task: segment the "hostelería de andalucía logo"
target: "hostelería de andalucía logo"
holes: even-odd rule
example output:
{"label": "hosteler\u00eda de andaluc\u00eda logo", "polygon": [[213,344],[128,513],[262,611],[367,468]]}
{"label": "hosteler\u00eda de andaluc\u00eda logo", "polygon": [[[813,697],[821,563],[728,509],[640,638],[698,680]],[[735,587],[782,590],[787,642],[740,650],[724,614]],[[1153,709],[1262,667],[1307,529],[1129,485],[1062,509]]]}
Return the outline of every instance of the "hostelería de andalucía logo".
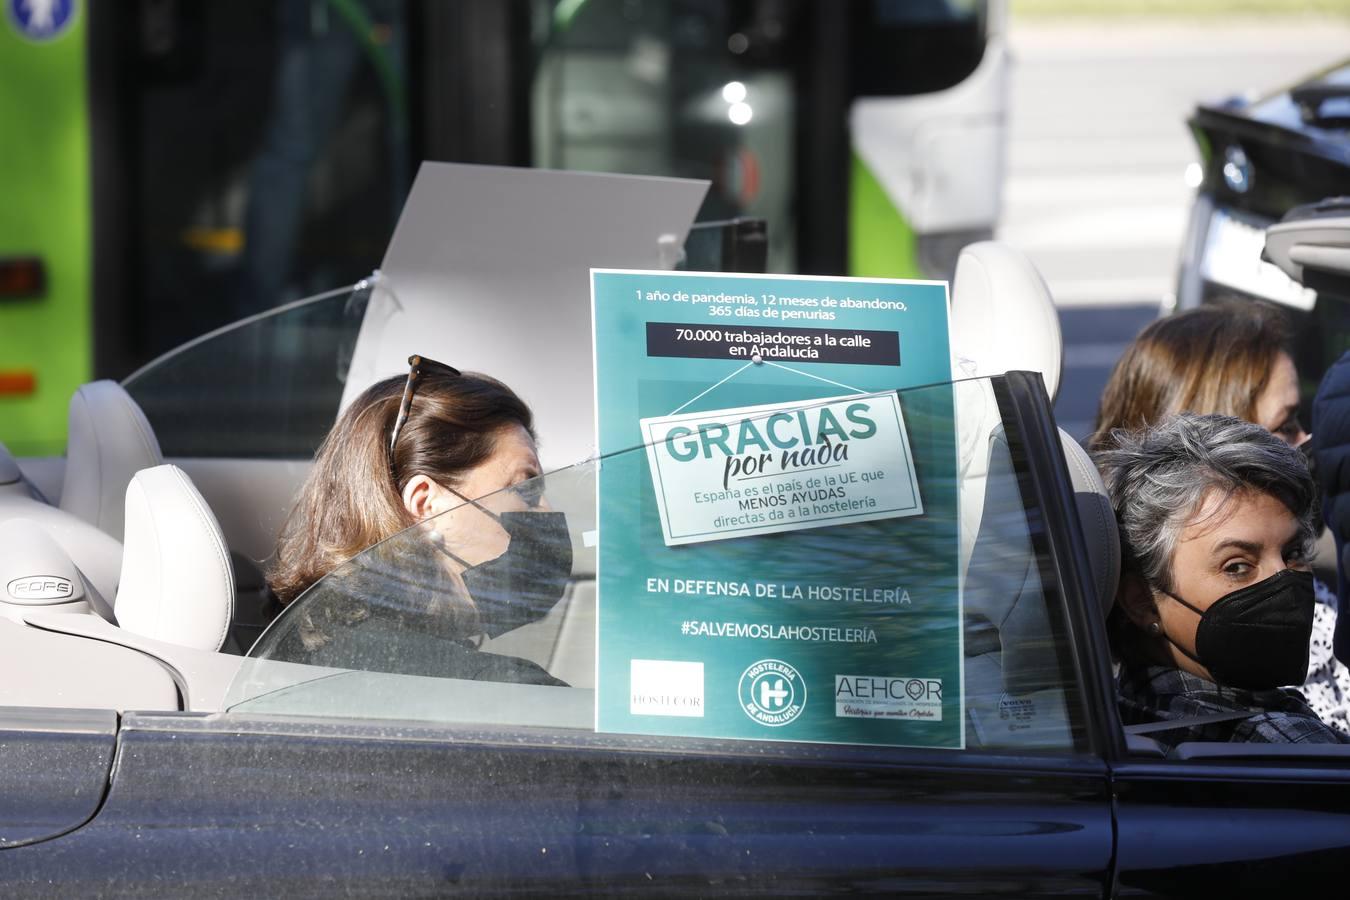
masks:
{"label": "hosteler\u00eda de andaluc\u00eda logo", "polygon": [[741,707],[750,718],[763,725],[774,727],[786,725],[796,719],[803,712],[807,694],[805,682],[798,671],[788,663],[774,659],[764,659],[749,666],[741,676],[738,687]]}

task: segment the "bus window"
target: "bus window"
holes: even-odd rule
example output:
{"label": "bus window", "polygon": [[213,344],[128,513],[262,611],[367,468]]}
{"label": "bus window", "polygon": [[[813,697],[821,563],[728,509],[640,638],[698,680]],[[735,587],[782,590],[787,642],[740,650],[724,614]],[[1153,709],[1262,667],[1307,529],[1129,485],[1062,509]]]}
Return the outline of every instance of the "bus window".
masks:
{"label": "bus window", "polygon": [[[1001,173],[1003,44],[984,0],[879,1],[816,5],[786,0],[731,3],[616,0],[560,1],[543,4],[534,24],[536,62],[531,90],[532,163],[537,166],[707,178],[713,183],[699,219],[753,216],[767,220],[769,271],[945,277],[964,243],[992,235]],[[916,191],[925,164],[938,166],[953,144],[961,148],[962,180],[972,178],[976,191]],[[869,109],[885,102],[883,133],[856,105],[864,97]],[[971,80],[979,83],[973,98],[939,95]],[[996,50],[980,73],[991,40]]]}

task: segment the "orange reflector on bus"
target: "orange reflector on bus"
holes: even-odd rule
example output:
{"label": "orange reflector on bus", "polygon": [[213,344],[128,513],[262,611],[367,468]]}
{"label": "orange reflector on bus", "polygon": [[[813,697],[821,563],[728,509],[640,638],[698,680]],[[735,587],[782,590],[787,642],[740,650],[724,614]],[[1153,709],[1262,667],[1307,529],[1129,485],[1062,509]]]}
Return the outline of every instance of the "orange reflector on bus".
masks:
{"label": "orange reflector on bus", "polygon": [[7,396],[24,396],[34,394],[36,386],[36,377],[33,370],[0,370],[0,397]]}
{"label": "orange reflector on bus", "polygon": [[11,299],[39,297],[45,292],[45,270],[41,259],[37,257],[0,257],[0,299]]}

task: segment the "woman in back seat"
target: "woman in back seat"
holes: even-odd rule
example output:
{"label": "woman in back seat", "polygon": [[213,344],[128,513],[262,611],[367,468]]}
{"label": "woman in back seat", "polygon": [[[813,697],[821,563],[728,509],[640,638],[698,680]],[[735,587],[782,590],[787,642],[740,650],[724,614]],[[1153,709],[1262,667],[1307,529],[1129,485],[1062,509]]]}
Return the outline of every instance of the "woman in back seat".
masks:
{"label": "woman in back seat", "polygon": [[[1152,322],[1135,338],[1116,365],[1105,387],[1090,451],[1106,448],[1115,429],[1138,429],[1180,412],[1226,414],[1261,425],[1292,446],[1305,445],[1308,437],[1299,420],[1299,379],[1289,348],[1291,335],[1281,310],[1248,300],[1210,304]],[[1350,734],[1350,670],[1333,656],[1331,646],[1337,617],[1335,595],[1322,581],[1315,579],[1314,635],[1308,671],[1289,685],[1300,687],[1310,705],[1325,722]]]}
{"label": "woman in back seat", "polygon": [[1106,384],[1089,448],[1094,451],[1108,444],[1111,432],[1118,428],[1135,429],[1155,423],[1166,416],[1182,412],[1229,414],[1259,424],[1295,447],[1309,439],[1298,418],[1299,400],[1298,374],[1289,350],[1290,336],[1283,314],[1277,309],[1252,302],[1231,301],[1204,306],[1153,321],[1127,346]]}
{"label": "woman in back seat", "polygon": [[1123,554],[1122,576],[1114,610],[1108,620],[1113,651],[1120,663],[1119,701],[1126,725],[1174,721],[1177,727],[1151,734],[1167,746],[1190,740],[1343,744],[1350,739],[1324,724],[1297,693],[1279,686],[1299,681],[1307,666],[1314,603],[1312,581],[1305,562],[1313,540],[1312,507],[1316,489],[1300,453],[1259,426],[1228,416],[1182,414],[1137,432],[1118,430],[1095,456],[1119,522]]}

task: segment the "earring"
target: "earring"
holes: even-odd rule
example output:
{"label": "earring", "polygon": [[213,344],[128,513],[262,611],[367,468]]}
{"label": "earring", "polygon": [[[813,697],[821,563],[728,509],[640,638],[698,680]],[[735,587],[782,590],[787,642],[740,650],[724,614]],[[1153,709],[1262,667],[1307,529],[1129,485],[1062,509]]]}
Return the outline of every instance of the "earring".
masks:
{"label": "earring", "polygon": [[1149,628],[1150,633],[1154,635],[1158,635],[1162,633],[1161,632],[1160,622],[1156,621],[1150,623]]}

